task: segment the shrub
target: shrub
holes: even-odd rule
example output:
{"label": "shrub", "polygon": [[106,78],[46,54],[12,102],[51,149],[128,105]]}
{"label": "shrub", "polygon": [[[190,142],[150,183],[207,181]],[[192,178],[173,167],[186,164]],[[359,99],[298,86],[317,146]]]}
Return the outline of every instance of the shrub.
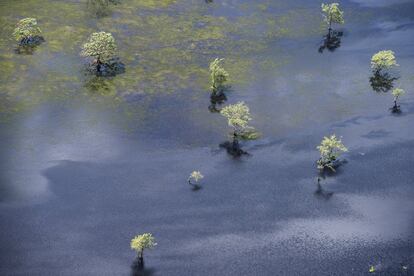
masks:
{"label": "shrub", "polygon": [[33,43],[36,39],[40,37],[41,33],[40,29],[37,25],[37,20],[34,18],[24,18],[18,22],[16,27],[14,30],[13,35],[17,42],[18,41],[21,45],[25,45]]}

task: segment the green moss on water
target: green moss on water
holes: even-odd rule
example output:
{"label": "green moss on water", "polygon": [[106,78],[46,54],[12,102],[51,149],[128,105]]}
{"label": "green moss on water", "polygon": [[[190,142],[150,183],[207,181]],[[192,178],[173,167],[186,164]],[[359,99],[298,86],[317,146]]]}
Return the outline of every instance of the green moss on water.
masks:
{"label": "green moss on water", "polygon": [[[273,14],[272,9],[283,7],[283,3],[271,1],[247,2],[241,5],[232,3],[229,8],[251,11],[248,16],[233,17],[217,16],[209,12],[209,7],[220,8],[220,2],[207,5],[203,1],[145,0],[122,0],[119,4],[110,6],[110,12],[104,17],[99,18],[92,16],[86,1],[26,0],[28,1],[9,1],[0,12],[0,21],[3,27],[0,31],[0,89],[7,98],[8,105],[2,105],[2,112],[10,105],[9,110],[22,110],[52,100],[63,100],[73,97],[80,97],[107,105],[112,101],[114,107],[118,107],[124,99],[124,95],[143,94],[179,93],[190,90],[206,92],[210,87],[208,67],[209,62],[216,57],[225,58],[225,68],[230,74],[230,84],[234,87],[241,87],[249,84],[265,70],[274,70],[289,60],[272,48],[276,40],[286,37],[295,38],[319,34],[321,18],[319,12],[300,9],[288,10],[282,14]],[[118,44],[118,55],[126,66],[126,72],[113,78],[105,79],[84,76],[82,69],[82,60],[79,55],[82,44],[91,33],[97,31],[107,31],[113,34]],[[16,42],[9,38],[16,22],[23,17],[36,17],[46,42],[38,47],[32,56],[18,55],[13,52]],[[269,58],[272,50],[277,56]]]}

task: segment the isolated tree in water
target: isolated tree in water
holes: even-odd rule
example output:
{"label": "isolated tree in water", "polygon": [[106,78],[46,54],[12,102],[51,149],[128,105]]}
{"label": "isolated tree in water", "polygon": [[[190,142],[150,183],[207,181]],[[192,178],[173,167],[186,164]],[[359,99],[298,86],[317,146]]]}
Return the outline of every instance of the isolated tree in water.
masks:
{"label": "isolated tree in water", "polygon": [[41,36],[41,30],[38,26],[37,24],[37,20],[34,18],[24,18],[18,22],[16,27],[14,30],[13,35],[16,40],[21,46],[28,45],[34,45],[39,44],[44,40]]}
{"label": "isolated tree in water", "polygon": [[221,115],[227,118],[229,126],[233,128],[232,135],[232,141],[230,146],[226,141],[222,146],[226,148],[229,153],[235,156],[239,156],[246,153],[240,149],[239,140],[253,140],[259,138],[259,133],[254,130],[255,129],[248,125],[252,118],[251,117],[249,107],[243,102],[238,102],[237,104],[229,105],[224,107],[220,112]]}
{"label": "isolated tree in water", "polygon": [[321,143],[317,148],[320,153],[320,158],[317,162],[318,169],[323,170],[326,168],[332,169],[330,170],[335,171],[335,167],[339,157],[343,152],[347,152],[348,150],[343,144],[341,140],[337,138],[335,134],[334,134],[329,137],[324,137]]}
{"label": "isolated tree in water", "polygon": [[372,68],[374,74],[378,74],[385,73],[384,71],[388,70],[394,67],[399,66],[397,63],[394,52],[390,50],[382,50],[373,55],[371,59],[371,70]]}
{"label": "isolated tree in water", "polygon": [[144,262],[143,255],[145,249],[150,249],[156,246],[157,244],[154,237],[153,237],[151,233],[143,233],[145,234],[138,235],[136,236],[132,239],[130,244],[131,248],[137,252],[137,257],[139,262],[143,267]]}
{"label": "isolated tree in water", "polygon": [[339,4],[338,3],[324,4],[324,2],[321,6],[322,11],[325,23],[328,25],[328,39],[331,35],[332,31],[332,24],[336,23],[337,24],[343,24],[345,23],[343,15],[344,15],[344,12],[340,10]]}
{"label": "isolated tree in water", "polygon": [[393,113],[396,113],[401,112],[400,107],[397,103],[399,97],[405,94],[405,91],[403,89],[399,88],[395,88],[394,90],[393,88],[392,94],[394,97],[394,105],[391,109]]}
{"label": "isolated tree in water", "polygon": [[92,33],[87,42],[83,45],[81,54],[82,56],[94,58],[94,62],[96,65],[97,72],[100,73],[103,64],[106,64],[114,58],[116,53],[117,47],[115,40],[111,33],[102,32]]}
{"label": "isolated tree in water", "polygon": [[394,87],[394,80],[399,79],[391,74],[391,69],[398,66],[395,56],[393,51],[389,50],[382,50],[373,55],[371,59],[371,68],[374,76],[370,77],[370,82],[372,87],[374,91],[381,92],[387,92]]}
{"label": "isolated tree in water", "polygon": [[225,82],[226,82],[229,76],[228,72],[222,67],[222,63],[224,59],[220,59],[216,58],[213,62],[211,62],[209,67],[210,71],[211,81],[211,88],[214,94],[223,92]]}
{"label": "isolated tree in water", "polygon": [[[191,185],[193,185],[197,183],[202,179],[205,177],[200,173],[202,172],[198,171],[193,171],[190,175],[188,179],[188,183]],[[193,183],[194,182],[196,183]]]}

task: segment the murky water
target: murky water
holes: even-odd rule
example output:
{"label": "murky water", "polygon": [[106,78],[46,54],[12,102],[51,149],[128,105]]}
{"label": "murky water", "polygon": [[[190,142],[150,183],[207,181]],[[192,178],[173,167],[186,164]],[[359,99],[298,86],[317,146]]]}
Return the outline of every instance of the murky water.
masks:
{"label": "murky water", "polygon": [[[414,2],[409,0],[381,1],[341,1],[346,16],[341,45],[334,51],[317,52],[325,33],[318,1],[296,0],[225,1],[179,0],[175,1],[125,0],[99,12],[84,1],[18,0],[12,1],[0,0],[0,218],[0,275],[272,275],[363,275],[372,264],[381,275],[410,275],[414,268],[413,138],[414,100]],[[217,146],[227,139],[228,129],[224,118],[210,110],[208,63],[215,57],[224,57],[232,86],[226,104],[244,101],[249,105],[253,118],[252,125],[262,133],[262,138],[242,145],[251,154],[236,161]],[[84,73],[84,60],[79,55],[81,44],[96,30],[112,32],[118,44],[118,55],[126,67],[126,72],[112,78],[95,78]],[[393,105],[391,93],[375,93],[370,86],[370,58],[376,51],[394,49],[399,64],[397,85],[408,91],[401,101],[402,114],[394,117],[387,109]],[[315,161],[319,156],[315,148],[323,136],[332,133],[340,134],[350,151],[345,156],[348,162],[333,176],[323,181],[323,191],[317,189]],[[16,54],[11,34],[17,20],[27,16],[36,17],[46,40],[32,55]],[[128,243],[135,234],[152,231],[159,245],[146,253],[146,271],[131,270],[135,256]],[[192,170],[200,170],[205,176],[201,190],[192,191],[185,181]]]}

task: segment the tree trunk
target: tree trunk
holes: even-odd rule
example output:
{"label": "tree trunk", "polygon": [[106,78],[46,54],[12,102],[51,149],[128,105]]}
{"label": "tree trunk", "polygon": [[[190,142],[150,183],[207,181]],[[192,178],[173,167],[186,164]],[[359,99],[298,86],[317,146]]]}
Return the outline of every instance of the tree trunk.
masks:
{"label": "tree trunk", "polygon": [[99,56],[97,59],[97,73],[101,73],[101,67],[102,63]]}

